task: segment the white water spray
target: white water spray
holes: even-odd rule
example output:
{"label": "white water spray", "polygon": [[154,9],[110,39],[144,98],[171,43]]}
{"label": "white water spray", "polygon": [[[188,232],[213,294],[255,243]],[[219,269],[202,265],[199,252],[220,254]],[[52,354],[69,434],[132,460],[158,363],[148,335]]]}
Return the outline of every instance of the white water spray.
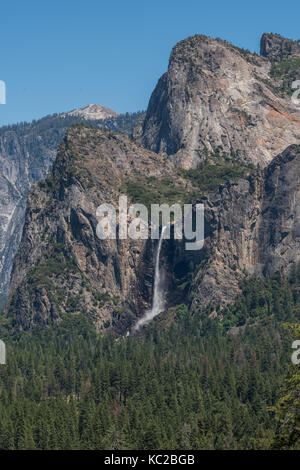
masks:
{"label": "white water spray", "polygon": [[136,331],[142,326],[146,324],[163,311],[165,306],[165,292],[163,286],[162,268],[160,270],[160,256],[163,238],[165,230],[168,226],[164,226],[162,229],[157,249],[155,263],[155,273],[154,282],[153,299],[152,306],[151,310],[146,311],[144,315],[136,324],[132,330]]}

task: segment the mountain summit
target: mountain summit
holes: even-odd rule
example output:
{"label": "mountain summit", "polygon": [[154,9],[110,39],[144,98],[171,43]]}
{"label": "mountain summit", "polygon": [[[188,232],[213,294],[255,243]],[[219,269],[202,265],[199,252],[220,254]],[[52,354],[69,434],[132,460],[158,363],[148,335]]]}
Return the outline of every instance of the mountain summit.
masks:
{"label": "mountain summit", "polygon": [[296,57],[300,57],[300,41],[294,41],[290,39],[285,38],[278,34],[268,33],[264,33],[261,38],[260,47],[260,54],[265,57],[272,62],[279,62],[292,56]]}
{"label": "mountain summit", "polygon": [[101,120],[106,119],[112,117],[116,117],[119,115],[115,111],[109,108],[100,105],[94,104],[90,104],[88,105],[78,109],[76,109],[68,113],[67,114],[67,115],[76,116],[80,116],[88,120]]}
{"label": "mountain summit", "polygon": [[[283,151],[291,144],[299,144],[300,134],[300,116],[299,109],[291,100],[293,74],[282,77],[281,67],[274,69],[268,53],[267,58],[236,47],[221,39],[214,39],[201,35],[197,35],[179,42],[172,50],[167,71],[159,80],[150,100],[140,140],[142,145],[155,152],[164,152],[180,166],[184,168],[194,168],[209,157],[222,153],[242,162],[265,167],[279,153]],[[275,40],[263,49],[270,51],[275,49]],[[293,62],[290,66],[298,65]]]}

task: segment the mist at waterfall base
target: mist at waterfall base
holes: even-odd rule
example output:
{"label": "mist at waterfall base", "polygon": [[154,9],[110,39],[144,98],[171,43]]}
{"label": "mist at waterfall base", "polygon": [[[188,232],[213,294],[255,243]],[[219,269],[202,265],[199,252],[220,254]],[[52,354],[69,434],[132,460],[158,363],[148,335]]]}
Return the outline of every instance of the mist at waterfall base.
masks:
{"label": "mist at waterfall base", "polygon": [[160,257],[163,240],[166,227],[165,225],[162,229],[156,253],[155,262],[155,269],[154,284],[153,295],[152,308],[145,312],[144,316],[137,322],[133,328],[133,331],[136,331],[143,326],[149,322],[153,319],[164,310],[165,306],[165,301],[166,293],[164,287],[164,272],[163,267],[160,266]]}

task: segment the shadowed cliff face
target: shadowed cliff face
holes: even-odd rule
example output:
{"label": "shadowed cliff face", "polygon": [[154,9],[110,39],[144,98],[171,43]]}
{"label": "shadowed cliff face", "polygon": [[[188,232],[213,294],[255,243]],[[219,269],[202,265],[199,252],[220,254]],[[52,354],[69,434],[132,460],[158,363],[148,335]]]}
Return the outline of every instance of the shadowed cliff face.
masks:
{"label": "shadowed cliff face", "polygon": [[[0,135],[0,221],[0,293],[6,292],[8,287],[13,258],[15,254],[21,238],[26,202],[26,200],[31,184],[46,175],[55,157],[56,151],[56,146],[51,144],[45,147],[45,135],[35,136],[28,130],[28,135],[19,135],[12,130],[2,131]],[[58,140],[64,134],[58,131],[54,139]]]}
{"label": "shadowed cliff face", "polygon": [[272,62],[279,62],[292,56],[300,57],[300,42],[291,40],[287,38],[285,38],[278,34],[264,33],[261,38],[260,47],[260,54],[268,59]]}
{"label": "shadowed cliff face", "polygon": [[267,59],[239,49],[224,41],[197,35],[178,43],[171,53],[168,70],[159,80],[150,100],[140,140],[142,145],[156,152],[166,152],[180,166],[186,168],[195,167],[212,153],[220,152],[230,155],[240,161],[262,166],[266,166],[277,154],[293,143],[299,143],[300,133],[300,113],[289,97],[283,97],[280,85],[275,78],[270,76],[271,64]]}
{"label": "shadowed cliff face", "polygon": [[278,271],[288,274],[293,263],[300,261],[300,146],[291,146],[273,160],[265,170],[259,171],[248,178],[233,182],[232,181],[220,186],[218,191],[210,194],[201,200],[205,205],[205,249],[203,253],[206,260],[204,267],[196,275],[192,288],[195,293],[193,301],[193,308],[200,308],[210,305],[218,306],[233,302],[236,297],[240,292],[239,281],[249,274],[256,273],[266,275],[271,275]]}

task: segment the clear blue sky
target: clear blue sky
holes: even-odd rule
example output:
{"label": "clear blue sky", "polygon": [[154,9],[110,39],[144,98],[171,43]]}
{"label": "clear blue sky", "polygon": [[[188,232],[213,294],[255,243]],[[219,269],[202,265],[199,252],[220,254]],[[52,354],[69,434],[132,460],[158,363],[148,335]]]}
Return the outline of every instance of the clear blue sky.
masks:
{"label": "clear blue sky", "polygon": [[0,125],[38,118],[50,113],[67,111],[91,103],[101,104],[112,108],[119,112],[133,111],[146,108],[151,93],[159,77],[166,69],[171,48],[180,40],[197,33],[223,38],[239,46],[258,52],[260,35],[264,32],[276,32],[294,39],[300,39],[299,19],[300,15],[300,0],[254,0],[250,1],[210,0],[112,0],[108,1],[96,0],[38,0],[2,0],[0,6],[0,46],[1,50],[0,79],[5,81],[7,86],[7,105],[0,105]]}

